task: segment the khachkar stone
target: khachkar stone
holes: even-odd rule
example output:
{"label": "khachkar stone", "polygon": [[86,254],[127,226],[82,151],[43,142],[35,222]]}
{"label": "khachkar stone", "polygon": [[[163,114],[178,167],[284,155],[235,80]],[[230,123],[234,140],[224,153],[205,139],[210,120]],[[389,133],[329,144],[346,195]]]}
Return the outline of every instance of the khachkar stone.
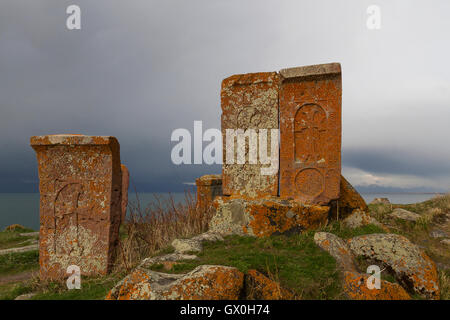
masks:
{"label": "khachkar stone", "polygon": [[[246,138],[245,155],[245,164],[238,163],[238,138],[233,138],[234,143],[230,146],[227,140],[227,129],[242,129],[245,133],[249,129],[253,129],[258,136],[258,144],[263,133],[260,129],[265,129],[267,152],[268,158],[272,153],[272,134],[271,129],[278,129],[278,98],[279,78],[277,73],[273,72],[266,73],[254,73],[232,76],[223,80],[221,91],[221,104],[222,110],[221,123],[224,146],[222,171],[223,183],[223,195],[242,196],[252,198],[274,195],[278,194],[278,162],[274,174],[262,175],[261,168],[270,168],[272,164],[262,164],[258,150],[254,150],[257,154],[258,163],[252,164],[249,156],[252,151],[249,147],[250,138]],[[231,159],[227,159],[227,146],[234,148],[234,164],[229,163]]]}
{"label": "khachkar stone", "polygon": [[82,275],[92,275],[105,274],[110,271],[114,257],[114,253],[118,238],[118,234],[121,218],[121,193],[122,183],[119,144],[116,138],[105,136],[63,135],[31,136],[31,145],[37,154],[40,196],[40,243],[39,247],[40,275],[42,279],[59,279],[67,277],[67,266],[74,265],[79,267]]}
{"label": "khachkar stone", "polygon": [[122,196],[121,203],[121,220],[122,224],[125,221],[126,217],[128,203],[128,199],[129,179],[129,171],[127,167],[123,164],[121,164],[122,180],[122,193],[121,198]]}
{"label": "khachkar stone", "polygon": [[222,179],[221,175],[205,175],[196,179],[197,195],[197,208],[203,211],[208,211],[211,207],[214,199],[218,196],[222,196]]}
{"label": "khachkar stone", "polygon": [[280,196],[291,198],[309,203],[325,204],[331,200],[339,198],[341,167],[341,69],[338,63],[325,64],[280,70],[281,81],[280,96],[280,133],[281,137],[280,154]]}

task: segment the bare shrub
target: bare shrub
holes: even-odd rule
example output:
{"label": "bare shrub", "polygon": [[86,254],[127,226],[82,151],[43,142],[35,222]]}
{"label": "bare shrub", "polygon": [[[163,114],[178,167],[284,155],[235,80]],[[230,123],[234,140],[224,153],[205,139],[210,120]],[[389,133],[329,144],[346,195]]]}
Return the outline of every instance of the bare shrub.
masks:
{"label": "bare shrub", "polygon": [[193,236],[201,233],[207,231],[209,222],[213,214],[213,210],[206,211],[197,208],[196,201],[188,190],[182,202],[176,202],[172,195],[165,197],[154,195],[152,200],[144,209],[136,192],[136,202],[129,203],[129,213],[125,222],[121,228],[121,238],[118,250],[118,267],[128,269],[132,268],[143,259],[153,255],[159,251],[166,248],[176,238],[184,238]]}

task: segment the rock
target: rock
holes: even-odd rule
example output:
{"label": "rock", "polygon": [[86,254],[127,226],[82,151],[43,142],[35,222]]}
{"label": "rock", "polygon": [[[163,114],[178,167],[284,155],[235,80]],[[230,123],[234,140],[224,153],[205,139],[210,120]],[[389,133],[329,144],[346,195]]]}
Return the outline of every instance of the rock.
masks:
{"label": "rock", "polygon": [[[278,164],[270,174],[262,173],[271,167],[271,164],[264,164],[259,161],[251,165],[249,158],[252,153],[250,148],[242,148],[245,160],[243,164],[237,163],[237,138],[233,144],[226,142],[227,130],[248,129],[255,129],[254,133],[260,135],[260,129],[267,129],[266,135],[267,139],[267,150],[271,150],[272,142],[271,129],[279,129],[279,105],[278,101],[279,87],[279,75],[275,72],[266,72],[262,73],[256,73],[233,75],[223,80],[221,87],[221,127],[223,138],[223,162],[222,167],[223,187],[223,194],[249,198],[256,198],[278,194],[279,176]],[[276,157],[278,161],[278,152]]]}
{"label": "rock", "polygon": [[362,274],[355,272],[344,272],[343,282],[343,286],[344,292],[349,299],[356,300],[410,300],[410,296],[408,294],[400,285],[383,280],[379,280],[381,281],[380,289],[372,288],[374,289],[369,289],[367,285],[367,281],[370,276],[366,274]]}
{"label": "rock", "polygon": [[353,260],[352,254],[347,245],[345,241],[333,234],[325,232],[316,232],[314,236],[314,242],[322,249],[329,253],[336,260],[338,267],[341,271],[357,271],[357,268]]}
{"label": "rock", "polygon": [[219,197],[213,202],[216,208],[216,212],[209,225],[210,229],[209,231],[225,235],[235,234],[240,235],[247,235],[259,237],[266,237],[275,234],[283,234],[298,233],[304,230],[310,230],[326,224],[328,215],[329,207],[325,206],[312,205],[308,205],[289,199],[272,198],[248,200],[240,198]]}
{"label": "rock", "polygon": [[197,195],[197,205],[196,203],[197,208],[204,211],[208,211],[212,207],[212,203],[215,198],[222,195],[222,175],[205,175],[196,179]]}
{"label": "rock", "polygon": [[243,289],[244,281],[244,274],[237,269],[232,267],[203,265],[186,274],[167,274],[139,268],[123,280],[108,293],[106,300],[238,300]]}
{"label": "rock", "polygon": [[34,232],[20,233],[20,236],[27,237],[34,237],[39,236],[39,230],[38,232]]}
{"label": "rock", "polygon": [[155,264],[166,262],[175,262],[183,260],[192,260],[197,259],[197,256],[193,255],[184,254],[178,253],[173,253],[165,255],[153,257],[144,259],[141,263],[139,267],[149,267]]}
{"label": "rock", "polygon": [[22,247],[12,248],[0,250],[0,255],[8,254],[13,253],[25,252],[30,251],[37,250],[39,249],[39,245],[37,244],[34,244]]}
{"label": "rock", "polygon": [[192,240],[203,242],[205,241],[212,242],[218,241],[222,241],[224,240],[222,236],[219,234],[211,232],[205,232],[205,233],[198,235],[192,238]]}
{"label": "rock", "polygon": [[435,238],[444,238],[448,237],[447,233],[441,230],[436,229],[436,230],[431,231],[430,233],[430,237]]}
{"label": "rock", "polygon": [[374,198],[374,200],[369,204],[390,204],[390,202],[388,198]]}
{"label": "rock", "polygon": [[108,274],[115,264],[121,218],[122,173],[120,163],[120,146],[118,140],[111,136],[90,136],[75,134],[59,134],[55,135],[35,136],[30,138],[30,144],[36,152],[38,167],[40,199],[40,241],[39,248],[40,278],[44,280],[64,280],[67,276],[67,268],[72,265],[78,266],[82,276],[96,276]]}
{"label": "rock", "polygon": [[395,218],[398,219],[410,221],[414,222],[418,220],[420,217],[420,215],[401,208],[395,208],[390,214],[390,216]]}
{"label": "rock", "polygon": [[23,294],[16,297],[14,300],[30,300],[37,294],[35,293],[26,293],[28,294]]}
{"label": "rock", "polygon": [[349,228],[356,228],[371,224],[378,226],[382,228],[386,228],[383,225],[374,218],[370,216],[368,212],[357,209],[351,214],[344,219],[343,222],[344,225]]}
{"label": "rock", "polygon": [[190,239],[175,239],[171,244],[174,248],[176,253],[197,252],[201,252],[202,250],[202,245],[201,241]]}
{"label": "rock", "polygon": [[294,294],[288,290],[283,288],[276,282],[270,279],[258,271],[253,269],[249,270],[245,277],[245,283],[246,299],[255,300],[290,300],[294,299]]}
{"label": "rock", "polygon": [[330,213],[331,219],[343,219],[349,215],[356,210],[359,210],[365,212],[369,210],[366,203],[362,197],[345,178],[341,175],[340,188],[340,196],[337,203],[337,206],[332,206]]}
{"label": "rock", "polygon": [[351,238],[348,242],[351,251],[357,256],[362,256],[391,270],[399,283],[405,287],[427,298],[436,299],[440,297],[438,274],[434,262],[416,245],[412,243],[406,238],[402,236],[394,234],[371,234]]}
{"label": "rock", "polygon": [[446,239],[439,241],[443,244],[448,245],[450,246],[450,239]]}
{"label": "rock", "polygon": [[279,190],[281,197],[291,197],[296,200],[313,204],[324,205],[339,198],[340,190],[339,191],[341,172],[341,101],[342,90],[341,67],[339,63],[325,64],[284,69],[280,71],[279,112],[280,141]]}

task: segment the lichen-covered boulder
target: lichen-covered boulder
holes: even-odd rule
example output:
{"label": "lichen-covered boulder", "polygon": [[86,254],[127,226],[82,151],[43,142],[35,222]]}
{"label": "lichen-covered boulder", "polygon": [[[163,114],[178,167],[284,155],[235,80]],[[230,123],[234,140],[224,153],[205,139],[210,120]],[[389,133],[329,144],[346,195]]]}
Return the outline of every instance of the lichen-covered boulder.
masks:
{"label": "lichen-covered boulder", "polygon": [[428,298],[435,299],[439,299],[440,295],[438,274],[434,262],[416,245],[412,243],[406,238],[402,236],[394,234],[370,234],[351,238],[348,242],[350,250],[357,256],[361,256],[374,262],[382,265],[392,271],[398,281],[402,286]]}
{"label": "lichen-covered boulder", "polygon": [[346,179],[341,175],[340,189],[339,208],[341,212],[341,217],[344,217],[347,213],[351,213],[354,209],[359,209],[363,211],[368,211],[367,205],[365,201],[362,197]]}
{"label": "lichen-covered boulder", "polygon": [[304,230],[311,230],[327,223],[329,207],[316,205],[309,205],[289,199],[271,198],[265,198],[249,200],[241,198],[218,197],[214,202],[216,212],[211,221],[209,226],[211,231],[223,235],[237,234],[238,235],[247,235],[259,237],[266,237],[275,234],[281,234],[298,233]]}
{"label": "lichen-covered boulder", "polygon": [[370,216],[370,214],[366,211],[364,211],[357,209],[343,220],[343,224],[347,227],[352,229],[368,225],[370,224],[375,225],[384,229],[387,229],[383,225],[374,218]]}
{"label": "lichen-covered boulder", "polygon": [[295,298],[294,294],[288,290],[283,288],[276,282],[270,279],[260,272],[256,270],[252,269],[245,275],[245,283],[246,299],[257,300],[291,300]]}
{"label": "lichen-covered boulder", "polygon": [[414,222],[418,220],[420,217],[420,215],[404,209],[400,208],[395,208],[390,214],[391,217],[398,219],[410,221]]}
{"label": "lichen-covered boulder", "polygon": [[243,289],[244,283],[244,274],[234,267],[203,265],[186,274],[170,274],[157,272],[142,268],[138,268],[112,289],[107,295],[106,300],[235,300],[239,299]]}
{"label": "lichen-covered boulder", "polygon": [[142,267],[149,267],[155,264],[166,262],[176,262],[182,260],[193,260],[198,258],[196,257],[198,256],[179,253],[170,253],[172,254],[167,254],[165,255],[147,258],[142,261],[140,265]]}
{"label": "lichen-covered boulder", "polygon": [[352,254],[344,240],[340,238],[333,234],[325,232],[316,232],[314,236],[314,240],[317,245],[322,249],[329,253],[336,260],[338,267],[341,271],[357,271],[357,268],[353,260]]}
{"label": "lichen-covered boulder", "polygon": [[367,282],[369,275],[365,274],[361,274],[356,272],[351,272],[345,271],[343,277],[343,288],[344,292],[349,299],[356,300],[410,300],[410,296],[408,294],[400,285],[383,280],[381,282],[380,289],[375,288],[369,289]]}
{"label": "lichen-covered boulder", "polygon": [[174,248],[176,253],[198,252],[202,252],[202,245],[201,241],[190,239],[174,239],[171,244],[173,248]]}

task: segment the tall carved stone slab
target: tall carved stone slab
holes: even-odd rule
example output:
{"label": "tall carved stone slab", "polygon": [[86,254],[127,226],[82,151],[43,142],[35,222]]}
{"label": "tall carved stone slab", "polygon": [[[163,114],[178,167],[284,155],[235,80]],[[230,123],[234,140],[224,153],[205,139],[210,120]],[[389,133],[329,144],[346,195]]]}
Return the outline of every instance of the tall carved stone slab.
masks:
{"label": "tall carved stone slab", "polygon": [[121,185],[122,181],[119,144],[116,138],[110,137],[75,135],[49,135],[31,137],[31,145],[37,154],[40,196],[40,242],[39,246],[40,276],[44,279],[61,279],[67,276],[66,272],[69,265],[78,265],[82,275],[106,274],[110,270],[114,257],[114,250],[118,240],[118,234],[121,218]]}
{"label": "tall carved stone slab", "polygon": [[324,204],[331,200],[339,198],[341,169],[341,96],[342,92],[341,81],[341,69],[338,63],[308,66],[281,70],[280,107],[280,133],[281,137],[280,152],[280,197],[289,197],[309,203]]}
{"label": "tall carved stone slab", "polygon": [[271,129],[278,129],[278,98],[279,78],[277,73],[273,72],[266,73],[255,73],[239,75],[235,75],[223,80],[221,91],[221,104],[222,110],[221,123],[223,139],[223,163],[222,167],[223,187],[223,194],[256,198],[271,195],[278,195],[278,170],[272,175],[261,175],[261,168],[270,167],[270,164],[261,164],[258,157],[258,164],[252,164],[249,160],[249,139],[246,139],[245,164],[237,164],[237,139],[234,139],[235,159],[235,164],[227,164],[226,153],[226,129],[254,129],[259,138],[260,129],[267,129],[267,156],[271,154]]}

